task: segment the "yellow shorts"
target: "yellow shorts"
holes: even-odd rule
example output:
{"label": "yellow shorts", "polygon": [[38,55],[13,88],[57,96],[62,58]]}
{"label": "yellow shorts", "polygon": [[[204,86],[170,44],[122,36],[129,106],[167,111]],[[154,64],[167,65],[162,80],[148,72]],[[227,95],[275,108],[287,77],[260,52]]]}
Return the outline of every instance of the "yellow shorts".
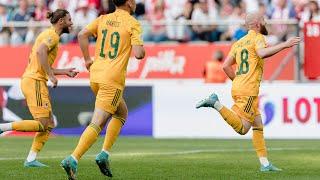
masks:
{"label": "yellow shorts", "polygon": [[91,82],[90,84],[92,90],[96,96],[96,98],[95,107],[99,108],[111,114],[115,114],[116,111],[122,98],[123,90],[117,88],[111,85],[104,84]]}
{"label": "yellow shorts", "polygon": [[256,116],[260,115],[260,112],[258,108],[258,97],[256,96],[233,96],[233,99],[235,103],[232,107],[232,110],[237,113],[240,117],[252,123],[253,123]]}
{"label": "yellow shorts", "polygon": [[47,118],[51,117],[51,113],[52,111],[49,92],[45,81],[36,80],[31,78],[23,78],[21,81],[21,88],[24,95],[26,99],[27,104],[29,108],[29,110],[32,115],[34,119],[43,118]]}

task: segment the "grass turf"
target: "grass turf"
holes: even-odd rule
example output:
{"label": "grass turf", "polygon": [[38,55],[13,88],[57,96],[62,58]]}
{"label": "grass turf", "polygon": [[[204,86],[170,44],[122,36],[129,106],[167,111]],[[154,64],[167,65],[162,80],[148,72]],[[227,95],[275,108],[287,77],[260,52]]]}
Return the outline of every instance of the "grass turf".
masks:
{"label": "grass turf", "polygon": [[[127,138],[121,137],[113,148],[111,159],[111,165],[114,177],[113,179],[219,179],[291,179],[320,179],[320,174],[319,170],[320,164],[320,141],[316,140],[268,140],[267,143],[269,150],[269,159],[277,166],[285,171],[273,173],[263,173],[259,172],[259,163],[254,151],[250,140],[227,140],[205,139],[194,140],[192,139],[163,139],[141,138]],[[31,138],[21,137],[9,138],[0,138],[0,179],[9,180],[39,180],[47,179],[62,180],[67,178],[60,166],[61,160],[71,152],[76,145],[78,138],[70,137],[54,137],[49,140],[39,157],[40,161],[51,167],[38,169],[32,168],[24,168],[23,163],[31,144]],[[99,138],[95,145],[88,151],[80,162],[77,176],[79,180],[93,180],[106,179],[99,171],[94,161],[95,156],[100,150],[103,142],[103,138]]]}

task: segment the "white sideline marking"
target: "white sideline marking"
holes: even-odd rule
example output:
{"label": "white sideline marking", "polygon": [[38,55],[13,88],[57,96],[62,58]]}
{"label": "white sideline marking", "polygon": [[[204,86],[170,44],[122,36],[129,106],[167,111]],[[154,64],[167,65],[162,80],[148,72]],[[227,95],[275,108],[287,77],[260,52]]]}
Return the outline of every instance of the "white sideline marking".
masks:
{"label": "white sideline marking", "polygon": [[[145,152],[125,153],[113,153],[110,155],[117,157],[136,156],[144,156],[163,155],[184,155],[189,154],[208,153],[213,153],[224,152],[228,153],[233,152],[254,152],[254,149],[222,149],[202,150],[201,149],[197,150],[180,151],[174,152]],[[319,150],[316,148],[268,148],[268,151],[292,151],[307,150],[311,151],[315,150]],[[39,159],[61,159],[65,158],[68,154],[64,155],[52,156],[40,156]],[[0,157],[0,161],[11,160],[23,160],[27,157]],[[87,158],[91,158],[96,156],[96,154],[87,154],[82,158],[86,159]]]}

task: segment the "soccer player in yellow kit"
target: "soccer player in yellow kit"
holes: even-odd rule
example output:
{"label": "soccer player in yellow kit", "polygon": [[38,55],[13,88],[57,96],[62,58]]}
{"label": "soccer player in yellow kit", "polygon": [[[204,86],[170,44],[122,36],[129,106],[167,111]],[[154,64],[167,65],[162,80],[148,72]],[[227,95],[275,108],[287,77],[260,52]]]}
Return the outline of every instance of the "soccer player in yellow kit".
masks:
{"label": "soccer player in yellow kit", "polygon": [[27,132],[37,132],[34,138],[30,152],[24,164],[25,167],[41,167],[46,166],[35,159],[37,155],[43,147],[45,143],[48,139],[51,131],[54,126],[49,92],[48,90],[47,83],[48,79],[53,83],[53,87],[57,86],[58,81],[55,75],[66,75],[73,78],[77,73],[74,68],[64,69],[55,69],[51,67],[57,55],[58,47],[61,34],[65,33],[69,33],[73,24],[69,12],[63,9],[58,9],[53,12],[48,12],[47,17],[52,24],[52,26],[43,31],[36,39],[29,57],[29,63],[22,77],[21,84],[21,88],[26,100],[29,109],[34,119],[35,120],[26,120],[10,123],[0,124],[0,133],[13,130]]}
{"label": "soccer player in yellow kit", "polygon": [[[143,42],[141,38],[142,31],[139,23],[131,14],[135,11],[136,5],[135,0],[112,0],[116,6],[116,12],[109,14],[100,16],[88,25],[79,33],[78,38],[85,61],[86,66],[90,72],[90,82],[91,88],[96,96],[95,108],[93,116],[90,124],[81,135],[79,142],[73,153],[62,161],[61,165],[65,170],[69,179],[76,179],[77,166],[78,162],[82,156],[90,147],[94,143],[109,119],[110,119],[106,132],[106,136],[104,142],[102,150],[96,157],[96,162],[103,174],[112,178],[112,174],[109,165],[109,152],[119,133],[126,120],[128,111],[125,101],[122,97],[125,84],[126,69],[132,49],[137,60],[145,57],[145,51],[143,47]],[[94,61],[91,60],[88,48],[90,35],[97,38],[95,49],[95,54]]]}
{"label": "soccer player in yellow kit", "polygon": [[[211,107],[217,110],[226,122],[238,133],[242,135],[246,134],[252,126],[253,134],[253,144],[259,158],[261,165],[260,171],[279,171],[281,170],[270,163],[267,158],[267,152],[263,132],[263,125],[260,113],[258,109],[258,98],[260,83],[262,79],[264,62],[264,58],[269,57],[287,48],[297,45],[300,41],[300,37],[295,37],[291,38],[286,41],[274,46],[267,47],[263,34],[267,36],[268,32],[265,26],[266,24],[263,17],[260,13],[251,13],[246,16],[245,22],[249,30],[248,34],[233,44],[231,50],[224,63],[223,68],[228,77],[232,80],[232,96],[235,103],[233,105],[231,110],[223,106],[219,101],[218,96],[214,93],[207,98],[199,102],[196,107]],[[236,71],[235,73],[232,67],[236,63]]]}

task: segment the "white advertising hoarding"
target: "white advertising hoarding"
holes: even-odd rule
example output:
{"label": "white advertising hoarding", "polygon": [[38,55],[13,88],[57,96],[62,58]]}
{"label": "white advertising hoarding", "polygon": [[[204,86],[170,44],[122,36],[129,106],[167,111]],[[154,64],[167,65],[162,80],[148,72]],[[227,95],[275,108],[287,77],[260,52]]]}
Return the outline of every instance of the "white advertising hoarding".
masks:
{"label": "white advertising hoarding", "polygon": [[[227,107],[231,107],[233,103],[230,92],[231,88],[231,84],[213,84],[209,85],[201,84],[183,84],[171,83],[169,84],[154,84],[154,110],[153,135],[158,138],[179,138],[183,137],[192,138],[250,138],[252,133],[250,130],[247,135],[243,136],[237,134],[233,130],[220,116],[214,109],[206,108],[196,109],[195,106],[198,101],[211,94],[211,92],[216,92],[219,96],[221,102]],[[314,84],[273,83],[275,84],[262,84],[259,99],[259,105],[261,113],[265,126],[264,130],[266,138],[320,138],[320,93],[320,85]]]}

